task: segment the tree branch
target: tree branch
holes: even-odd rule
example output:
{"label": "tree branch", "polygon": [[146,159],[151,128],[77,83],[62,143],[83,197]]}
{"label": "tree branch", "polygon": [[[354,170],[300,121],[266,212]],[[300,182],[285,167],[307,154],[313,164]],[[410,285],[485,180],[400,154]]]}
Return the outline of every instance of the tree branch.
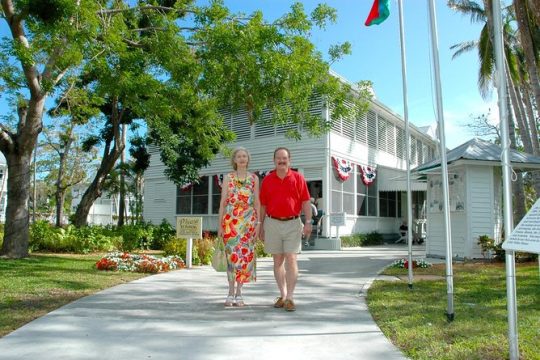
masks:
{"label": "tree branch", "polygon": [[[30,48],[28,40],[25,34],[22,22],[23,17],[15,14],[15,8],[12,0],[2,0],[1,3],[3,12],[9,26],[13,39],[21,43],[26,49]],[[41,88],[39,80],[39,73],[34,64],[28,65],[21,61],[21,64],[31,95],[38,98],[40,96]]]}
{"label": "tree branch", "polygon": [[189,13],[196,14],[196,12],[192,10],[182,9],[182,10],[164,6],[155,6],[147,5],[147,6],[127,8],[128,9],[110,9],[97,11],[99,15],[114,14],[138,10],[143,11],[161,11],[170,12]]}

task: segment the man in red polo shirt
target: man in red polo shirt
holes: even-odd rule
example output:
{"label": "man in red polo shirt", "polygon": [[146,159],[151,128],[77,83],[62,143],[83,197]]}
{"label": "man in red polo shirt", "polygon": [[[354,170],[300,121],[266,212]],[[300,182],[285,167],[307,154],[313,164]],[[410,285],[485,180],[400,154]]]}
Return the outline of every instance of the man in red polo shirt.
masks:
{"label": "man in red polo shirt", "polygon": [[[301,249],[301,241],[302,233],[307,237],[311,234],[312,228],[311,222],[312,214],[310,204],[310,195],[303,175],[290,169],[290,152],[287,148],[279,147],[274,152],[274,158],[275,170],[271,172],[263,179],[260,192],[261,213],[259,219],[264,222],[260,236],[264,241],[265,251],[272,254],[274,263],[274,274],[280,293],[280,297],[276,299],[274,306],[278,308],[284,308],[288,311],[295,311],[293,296],[298,276],[297,255]],[[301,223],[300,216],[302,211],[305,216],[305,225]]]}

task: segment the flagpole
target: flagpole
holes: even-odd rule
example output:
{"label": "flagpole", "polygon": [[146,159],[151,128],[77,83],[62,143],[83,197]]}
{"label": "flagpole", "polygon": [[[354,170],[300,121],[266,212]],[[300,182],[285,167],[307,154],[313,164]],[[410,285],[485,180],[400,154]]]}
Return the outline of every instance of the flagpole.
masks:
{"label": "flagpole", "polygon": [[[504,62],[504,55],[502,26],[501,5],[499,0],[495,0],[492,5],[493,15],[494,43],[496,65],[498,101],[500,122],[502,150],[503,194],[504,227],[505,231],[505,238],[508,239],[513,229],[513,214],[512,199],[511,170],[509,152],[509,134],[506,102],[507,92]],[[506,274],[507,296],[508,328],[509,346],[510,360],[519,360],[517,316],[516,295],[515,262],[515,252],[512,250],[506,250],[505,258]]]}
{"label": "flagpole", "polygon": [[444,219],[446,243],[446,272],[447,294],[447,318],[450,322],[454,320],[453,282],[452,255],[452,244],[449,201],[448,176],[448,171],[445,140],[445,131],[440,74],[437,30],[435,8],[434,0],[428,0],[429,9],[433,64],[435,80],[436,106],[440,147],[443,193],[443,199]]}
{"label": "flagpole", "polygon": [[412,244],[412,202],[411,187],[410,164],[410,131],[408,111],[407,71],[406,70],[406,53],[404,33],[404,24],[402,0],[398,0],[399,14],[399,24],[401,49],[402,71],[402,79],[405,126],[405,151],[406,167],[407,189],[407,233],[408,255],[408,285],[412,290],[413,284],[413,275]]}

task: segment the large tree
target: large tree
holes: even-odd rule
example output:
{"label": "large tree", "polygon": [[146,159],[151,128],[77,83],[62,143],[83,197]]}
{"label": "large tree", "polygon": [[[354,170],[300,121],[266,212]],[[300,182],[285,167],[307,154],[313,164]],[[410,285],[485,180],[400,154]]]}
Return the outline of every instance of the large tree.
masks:
{"label": "large tree", "polygon": [[309,113],[309,98],[315,94],[323,97],[335,118],[354,116],[368,92],[356,93],[329,73],[329,64],[350,50],[348,43],[332,47],[327,62],[308,39],[313,26],[323,27],[335,19],[335,10],[320,4],[308,15],[301,4],[292,4],[290,12],[272,22],[265,21],[261,12],[248,15],[230,13],[219,0],[201,7],[189,0],[90,1],[52,0],[2,0],[4,15],[14,37],[3,46],[10,50],[10,56],[3,56],[4,66],[0,73],[5,83],[20,94],[29,94],[28,101],[20,101],[19,121],[12,130],[3,124],[0,136],[0,147],[8,160],[9,174],[7,224],[2,254],[12,257],[26,256],[28,247],[28,213],[27,209],[30,157],[42,125],[42,117],[45,100],[66,72],[70,71],[81,77],[80,88],[103,99],[100,116],[92,120],[103,124],[99,139],[102,147],[102,162],[76,213],[76,224],[84,225],[90,204],[100,195],[104,179],[114,166],[125,146],[121,126],[140,118],[147,123],[149,141],[159,146],[169,177],[178,183],[195,179],[199,168],[204,167],[232,136],[222,123],[218,109],[247,109],[252,122],[257,122],[264,107],[272,109],[275,123],[293,122],[314,135],[330,129],[330,124],[320,117]]}
{"label": "large tree", "polygon": [[[532,85],[528,82],[529,76],[523,65],[522,47],[515,35],[516,31],[512,24],[514,19],[512,8],[506,8],[504,14],[503,29],[505,62],[505,70],[509,99],[504,99],[509,105],[508,119],[511,147],[515,149],[523,149],[527,152],[537,154],[539,150],[538,143],[537,121],[531,109],[530,102],[535,102],[534,98],[530,98],[527,89]],[[463,53],[474,49],[478,51],[480,65],[478,81],[480,93],[486,97],[490,94],[495,76],[495,56],[493,42],[493,31],[492,0],[484,0],[482,5],[474,1],[462,0],[448,1],[449,6],[458,12],[469,16],[471,21],[483,24],[479,39],[455,45],[451,48],[456,50],[454,57],[458,56]],[[513,183],[516,220],[520,220],[526,211],[525,204],[525,195],[520,173],[518,181]],[[534,182],[538,193],[540,193],[540,178]],[[521,145],[517,141],[518,134]]]}
{"label": "large tree", "polygon": [[4,239],[1,254],[8,257],[24,257],[28,255],[29,220],[28,203],[29,197],[32,154],[36,145],[38,134],[43,130],[42,118],[46,99],[52,93],[59,82],[69,70],[81,62],[84,57],[92,53],[91,45],[94,41],[98,30],[96,22],[90,20],[99,9],[97,2],[81,0],[77,1],[29,0],[23,1],[1,0],[2,14],[12,38],[3,37],[1,41],[2,51],[0,58],[0,77],[4,90],[16,108],[16,118],[13,124],[6,122],[0,123],[0,149],[6,158],[8,170],[7,193],[8,198]]}

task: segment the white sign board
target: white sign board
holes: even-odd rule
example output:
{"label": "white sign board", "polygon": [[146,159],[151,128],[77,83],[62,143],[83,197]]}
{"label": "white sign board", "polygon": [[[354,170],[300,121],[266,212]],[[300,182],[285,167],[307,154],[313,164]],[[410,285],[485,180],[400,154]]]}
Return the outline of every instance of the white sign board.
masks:
{"label": "white sign board", "polygon": [[346,213],[334,213],[330,215],[330,225],[333,226],[345,226],[345,223]]}
{"label": "white sign board", "polygon": [[177,234],[176,234],[178,238],[197,239],[202,239],[202,217],[188,217],[178,216],[176,219],[176,230]]}
{"label": "white sign board", "polygon": [[540,254],[540,199],[538,199],[534,205],[515,228],[508,239],[503,243],[502,248],[506,250],[523,251],[521,252],[535,253]]}

